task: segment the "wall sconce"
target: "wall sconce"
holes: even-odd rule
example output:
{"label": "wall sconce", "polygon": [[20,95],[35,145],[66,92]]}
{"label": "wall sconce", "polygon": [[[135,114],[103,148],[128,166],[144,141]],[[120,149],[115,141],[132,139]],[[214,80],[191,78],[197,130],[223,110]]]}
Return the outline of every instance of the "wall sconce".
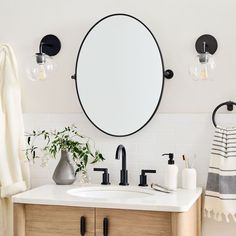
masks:
{"label": "wall sconce", "polygon": [[47,78],[49,73],[50,73],[54,70],[56,65],[52,57],[58,54],[61,48],[61,43],[59,39],[54,35],[49,34],[43,37],[40,43],[39,48],[39,52],[35,53],[31,67],[27,70],[28,75],[31,80],[36,81],[43,81]]}
{"label": "wall sconce", "polygon": [[198,54],[195,58],[194,64],[190,66],[190,74],[193,75],[195,80],[206,80],[212,77],[211,76],[211,75],[215,68],[215,63],[214,59],[212,55],[216,52],[218,46],[217,41],[212,35],[205,34],[205,35],[200,36],[197,40],[195,44],[196,52],[197,50]]}

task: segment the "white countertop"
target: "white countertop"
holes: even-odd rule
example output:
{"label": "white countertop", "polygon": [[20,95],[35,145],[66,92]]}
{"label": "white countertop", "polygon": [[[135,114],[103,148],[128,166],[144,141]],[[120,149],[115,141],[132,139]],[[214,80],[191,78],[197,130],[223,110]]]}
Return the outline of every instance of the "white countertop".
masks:
{"label": "white countertop", "polygon": [[52,205],[75,206],[82,207],[105,208],[123,209],[144,210],[155,211],[178,212],[183,212],[188,211],[195,202],[200,196],[202,192],[202,188],[198,188],[195,190],[187,190],[179,189],[175,192],[170,194],[166,193],[158,192],[148,187],[124,186],[125,187],[117,186],[113,186],[113,188],[135,191],[144,191],[150,194],[146,197],[142,198],[118,199],[120,198],[110,199],[103,199],[89,198],[74,196],[70,195],[67,191],[78,188],[82,191],[87,188],[95,187],[103,190],[111,186],[91,185],[45,185],[13,196],[13,203],[34,204]]}

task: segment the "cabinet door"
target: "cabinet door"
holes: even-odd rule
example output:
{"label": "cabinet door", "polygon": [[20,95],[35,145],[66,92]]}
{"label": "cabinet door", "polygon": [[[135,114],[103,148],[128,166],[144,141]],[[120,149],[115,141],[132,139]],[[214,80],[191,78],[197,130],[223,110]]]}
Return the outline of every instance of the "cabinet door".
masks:
{"label": "cabinet door", "polygon": [[85,221],[85,232],[84,236],[94,236],[95,224],[94,220],[96,215],[94,214],[95,210],[92,208],[70,207],[64,206],[58,206],[36,205],[31,205],[25,204],[25,236],[78,236],[82,235],[81,232],[81,217],[84,217]]}
{"label": "cabinet door", "polygon": [[[96,236],[104,236],[104,230],[108,232],[107,236],[171,236],[171,214],[167,212],[138,211],[132,210],[105,209],[96,209]],[[105,223],[105,230],[104,227],[104,222]],[[107,223],[107,230],[106,228]]]}

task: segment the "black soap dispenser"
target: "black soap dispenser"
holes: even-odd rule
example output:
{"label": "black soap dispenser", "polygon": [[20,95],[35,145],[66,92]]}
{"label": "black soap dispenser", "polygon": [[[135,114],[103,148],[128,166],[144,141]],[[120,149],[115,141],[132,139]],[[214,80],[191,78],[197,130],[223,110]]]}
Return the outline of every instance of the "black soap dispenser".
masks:
{"label": "black soap dispenser", "polygon": [[174,158],[174,154],[172,153],[166,153],[161,156],[168,156],[168,164],[166,168],[164,179],[164,183],[165,187],[172,190],[176,190],[178,185],[178,168],[175,164]]}
{"label": "black soap dispenser", "polygon": [[168,156],[169,157],[168,164],[170,165],[174,165],[175,164],[174,157],[174,153],[164,153],[166,154],[162,154],[162,156]]}

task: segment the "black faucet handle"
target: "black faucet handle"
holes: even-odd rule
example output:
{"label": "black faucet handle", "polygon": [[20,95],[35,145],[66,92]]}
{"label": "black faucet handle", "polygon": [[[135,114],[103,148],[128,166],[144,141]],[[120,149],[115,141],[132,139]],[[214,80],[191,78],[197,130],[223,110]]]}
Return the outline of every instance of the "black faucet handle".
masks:
{"label": "black faucet handle", "polygon": [[99,171],[108,172],[108,168],[94,168],[93,170],[95,171]]}
{"label": "black faucet handle", "polygon": [[142,175],[145,175],[147,173],[156,173],[156,170],[144,169],[142,169],[141,172]]}
{"label": "black faucet handle", "polygon": [[139,186],[148,186],[147,181],[147,177],[146,173],[156,173],[156,170],[154,170],[142,169],[141,172],[140,178],[140,182]]}
{"label": "black faucet handle", "polygon": [[97,171],[103,171],[104,172],[102,176],[102,183],[100,184],[105,185],[109,185],[110,184],[109,180],[109,176],[108,169],[106,168],[95,168],[92,170]]}

